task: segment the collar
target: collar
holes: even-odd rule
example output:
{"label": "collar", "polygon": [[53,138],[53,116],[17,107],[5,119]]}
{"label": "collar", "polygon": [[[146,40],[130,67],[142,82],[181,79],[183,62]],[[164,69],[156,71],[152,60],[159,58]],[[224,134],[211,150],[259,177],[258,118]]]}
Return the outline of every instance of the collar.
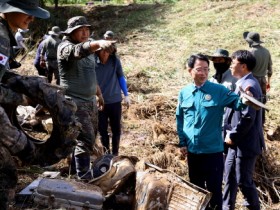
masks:
{"label": "collar", "polygon": [[249,72],[249,73],[245,75],[241,78],[237,80],[236,85],[236,87],[242,86],[242,84],[246,79],[248,76],[252,74],[252,72]]}
{"label": "collar", "polygon": [[208,79],[207,81],[200,86],[197,86],[193,83],[191,87],[191,91],[192,93],[199,89],[200,90],[204,92],[206,92],[206,89],[209,83]]}

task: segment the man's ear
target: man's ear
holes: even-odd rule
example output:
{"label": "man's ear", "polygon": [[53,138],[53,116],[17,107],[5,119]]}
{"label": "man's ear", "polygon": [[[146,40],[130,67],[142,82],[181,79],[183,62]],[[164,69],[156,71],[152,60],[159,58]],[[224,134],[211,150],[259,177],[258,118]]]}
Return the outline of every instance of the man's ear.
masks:
{"label": "man's ear", "polygon": [[191,75],[193,69],[188,67],[188,71]]}
{"label": "man's ear", "polygon": [[243,63],[242,66],[242,70],[249,71],[247,67],[247,64]]}

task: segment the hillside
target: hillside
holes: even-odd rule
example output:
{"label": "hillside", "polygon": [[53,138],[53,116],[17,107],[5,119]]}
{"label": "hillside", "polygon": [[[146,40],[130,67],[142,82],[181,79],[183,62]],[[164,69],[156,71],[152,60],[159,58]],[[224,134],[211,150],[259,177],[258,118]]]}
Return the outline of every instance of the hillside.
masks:
{"label": "hillside", "polygon": [[[85,7],[78,5],[73,13],[86,16],[93,26],[97,40],[107,29],[115,32],[118,38],[118,52],[128,80],[129,90],[132,102],[130,109],[124,109],[123,116],[123,131],[120,154],[137,156],[141,161],[137,164],[138,169],[142,169],[144,159],[160,166],[174,171],[178,174],[187,178],[184,159],[180,155],[176,145],[178,141],[175,128],[175,110],[177,103],[177,96],[180,89],[191,80],[184,67],[185,61],[191,54],[199,52],[211,54],[218,48],[225,48],[231,53],[239,49],[248,49],[248,45],[242,37],[244,31],[258,31],[265,45],[271,52],[273,63],[272,87],[269,94],[270,98],[267,105],[270,109],[265,126],[265,132],[267,147],[267,152],[259,162],[255,176],[257,183],[263,209],[280,209],[280,185],[279,181],[280,171],[279,154],[277,150],[280,144],[280,118],[278,106],[279,102],[278,90],[280,86],[279,78],[280,58],[279,46],[280,40],[279,18],[280,14],[280,1],[276,0],[257,1],[237,0],[222,1],[198,0],[184,0],[171,4],[164,4],[158,3],[148,4],[111,5]],[[67,23],[60,18],[63,9],[63,18],[69,18],[73,12],[74,8],[64,7],[55,12],[55,17],[46,25],[57,24],[64,30]],[[28,57],[23,63],[22,72],[33,75],[28,69],[33,68],[31,61],[34,51]],[[215,74],[212,67],[209,75]]]}

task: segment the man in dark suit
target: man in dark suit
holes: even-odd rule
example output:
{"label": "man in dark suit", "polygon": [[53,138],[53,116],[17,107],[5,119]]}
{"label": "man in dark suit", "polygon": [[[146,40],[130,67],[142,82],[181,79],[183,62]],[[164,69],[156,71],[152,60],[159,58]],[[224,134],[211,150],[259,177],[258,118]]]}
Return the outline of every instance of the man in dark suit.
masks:
{"label": "man in dark suit", "polygon": [[[244,204],[248,209],[259,210],[260,208],[259,200],[257,192],[253,179],[253,174],[256,160],[258,155],[260,155],[262,151],[265,147],[262,126],[262,109],[257,110],[249,106],[242,111],[237,111],[227,108],[226,113],[224,131],[225,141],[230,147],[226,159],[224,177],[225,185],[223,193],[223,209],[234,210],[238,187],[240,188],[245,200]],[[240,50],[233,53],[232,58],[231,71],[232,75],[238,79],[235,92],[239,94],[239,87],[245,90],[249,88],[249,90],[255,98],[261,101],[262,95],[261,89],[259,83],[253,76],[251,72],[256,63],[255,57],[248,50]]]}

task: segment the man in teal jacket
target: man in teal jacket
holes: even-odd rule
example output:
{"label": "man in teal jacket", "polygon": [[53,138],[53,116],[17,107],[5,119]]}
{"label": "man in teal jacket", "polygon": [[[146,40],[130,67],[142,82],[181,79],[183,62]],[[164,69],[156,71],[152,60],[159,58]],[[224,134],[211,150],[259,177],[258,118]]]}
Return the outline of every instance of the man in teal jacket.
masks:
{"label": "man in teal jacket", "polygon": [[190,181],[194,184],[213,193],[210,202],[210,207],[217,210],[222,209],[222,190],[223,168],[223,153],[224,147],[222,135],[222,121],[225,107],[230,107],[237,110],[242,109],[244,105],[242,103],[238,95],[234,93],[225,87],[219,84],[212,83],[208,81],[209,65],[209,61],[207,57],[201,54],[193,55],[188,59],[187,67],[190,74],[194,81],[194,83],[187,86],[182,89],[179,94],[178,105],[176,112],[177,128],[180,150],[183,155],[187,155]]}

